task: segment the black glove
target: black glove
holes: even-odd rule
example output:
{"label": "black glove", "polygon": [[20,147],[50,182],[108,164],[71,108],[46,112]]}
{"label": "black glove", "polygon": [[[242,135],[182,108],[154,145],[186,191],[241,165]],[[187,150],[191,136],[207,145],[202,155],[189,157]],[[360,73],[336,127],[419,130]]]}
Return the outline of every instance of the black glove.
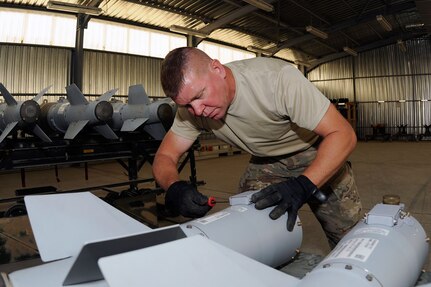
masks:
{"label": "black glove", "polygon": [[270,218],[275,220],[281,216],[287,211],[288,212],[287,229],[292,232],[297,217],[298,211],[309,198],[313,194],[321,194],[316,185],[314,185],[304,174],[297,177],[292,177],[282,182],[273,184],[252,195],[251,200],[255,205],[256,209],[261,210],[273,205],[277,205],[269,214]]}
{"label": "black glove", "polygon": [[170,186],[166,192],[165,199],[165,207],[176,215],[180,214],[183,216],[191,218],[196,218],[204,216],[211,208],[208,204],[208,197],[198,192],[194,185],[189,184],[184,181],[177,181]]}

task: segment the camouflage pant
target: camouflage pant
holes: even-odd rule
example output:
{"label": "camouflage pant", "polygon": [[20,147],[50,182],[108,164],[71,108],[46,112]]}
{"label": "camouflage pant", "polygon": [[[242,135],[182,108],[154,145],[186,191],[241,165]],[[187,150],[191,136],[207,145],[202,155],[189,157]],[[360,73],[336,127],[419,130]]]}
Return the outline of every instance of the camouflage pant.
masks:
{"label": "camouflage pant", "polygon": [[[328,197],[328,201],[322,204],[313,197],[307,202],[313,212],[320,223],[328,239],[330,247],[333,248],[344,235],[358,222],[361,217],[361,211],[362,207],[350,164],[347,161],[328,182],[324,186],[320,188]],[[249,190],[261,189],[271,184],[285,180],[289,177],[295,177],[300,175],[311,163],[314,159],[317,153],[316,148],[312,147],[307,150],[288,157],[280,157],[262,158],[252,157],[249,164],[240,181],[239,188],[239,192],[243,192]]]}

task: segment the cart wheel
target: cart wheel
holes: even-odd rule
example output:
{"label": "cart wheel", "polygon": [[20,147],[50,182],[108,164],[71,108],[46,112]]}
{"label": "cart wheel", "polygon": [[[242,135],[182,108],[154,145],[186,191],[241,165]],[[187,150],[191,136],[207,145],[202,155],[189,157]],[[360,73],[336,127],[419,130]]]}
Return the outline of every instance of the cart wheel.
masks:
{"label": "cart wheel", "polygon": [[26,209],[25,204],[17,204],[11,207],[4,213],[4,217],[15,217],[28,214]]}

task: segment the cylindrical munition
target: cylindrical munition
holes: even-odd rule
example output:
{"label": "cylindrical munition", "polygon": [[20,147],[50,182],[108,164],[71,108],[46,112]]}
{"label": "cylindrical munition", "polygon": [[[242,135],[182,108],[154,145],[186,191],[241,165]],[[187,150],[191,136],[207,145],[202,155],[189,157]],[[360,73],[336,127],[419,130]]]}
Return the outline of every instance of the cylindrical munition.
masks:
{"label": "cylindrical munition", "polygon": [[356,225],[338,244],[324,260],[301,280],[297,287],[334,286],[346,286],[353,287],[376,286],[405,287],[414,285],[418,278],[428,255],[428,247],[427,237],[424,230],[417,220],[402,210],[404,205],[395,205],[377,204],[368,214],[364,220]]}
{"label": "cylindrical munition", "polygon": [[46,142],[51,142],[51,140],[37,124],[37,122],[41,114],[41,109],[38,102],[50,87],[46,88],[40,92],[32,100],[20,101],[16,101],[3,84],[0,83],[0,91],[5,100],[6,104],[0,104],[0,131],[2,131],[0,138],[0,144],[12,131],[18,128],[24,129],[31,132]]}
{"label": "cylindrical munition", "polygon": [[145,131],[155,138],[157,139],[161,139],[172,124],[175,112],[174,108],[170,103],[171,99],[164,99],[162,100],[158,100],[151,103],[135,104],[126,104],[119,102],[112,103],[113,109],[114,110],[112,118],[111,127],[116,131],[131,132],[143,126]]}
{"label": "cylindrical munition", "polygon": [[18,103],[17,105],[13,106],[2,105],[2,108],[0,108],[0,129],[4,129],[8,123],[16,121],[22,124],[32,124],[36,123],[41,113],[40,107],[38,103],[32,100],[28,100]]}
{"label": "cylindrical munition", "polygon": [[227,208],[219,212],[204,217],[199,219],[193,220],[181,225],[183,230],[187,236],[196,234],[200,234],[218,243],[249,257],[269,266],[276,267],[286,263],[292,259],[295,255],[302,242],[302,227],[297,223],[293,231],[289,232],[286,227],[287,216],[286,214],[274,221],[268,216],[273,207],[262,210],[256,210],[254,205],[239,204]]}
{"label": "cylindrical munition", "polygon": [[113,110],[112,105],[106,101],[97,101],[91,102],[86,105],[72,105],[65,101],[61,101],[55,104],[49,103],[42,107],[44,116],[50,128],[61,133],[65,133],[69,127],[70,123],[82,120],[88,120],[88,124],[92,125],[100,123],[104,123],[112,118]]}

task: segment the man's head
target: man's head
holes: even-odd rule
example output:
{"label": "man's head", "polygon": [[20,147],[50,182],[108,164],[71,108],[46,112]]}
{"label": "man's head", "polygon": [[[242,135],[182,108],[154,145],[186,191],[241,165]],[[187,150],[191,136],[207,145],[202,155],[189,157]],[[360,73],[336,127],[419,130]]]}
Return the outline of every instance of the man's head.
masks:
{"label": "man's head", "polygon": [[221,119],[225,114],[234,96],[234,83],[232,92],[231,84],[233,79],[228,68],[224,66],[217,60],[212,59],[202,51],[195,48],[185,47],[172,50],[166,57],[162,64],[161,75],[161,80],[163,89],[166,95],[174,100],[179,105],[187,107],[189,112],[196,116],[202,116],[217,119]]}
{"label": "man's head", "polygon": [[161,79],[162,87],[166,95],[174,100],[178,94],[184,82],[184,74],[187,67],[187,63],[189,59],[189,54],[193,48],[184,47],[175,49],[169,52],[162,63],[161,72]]}

